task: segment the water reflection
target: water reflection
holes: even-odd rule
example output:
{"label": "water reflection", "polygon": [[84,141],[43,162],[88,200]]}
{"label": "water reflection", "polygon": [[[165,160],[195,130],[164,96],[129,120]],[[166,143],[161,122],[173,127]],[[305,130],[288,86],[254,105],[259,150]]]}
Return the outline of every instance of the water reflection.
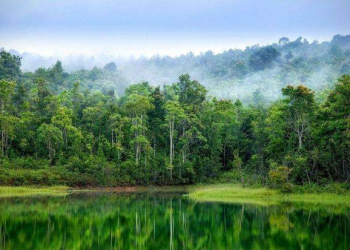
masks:
{"label": "water reflection", "polygon": [[205,203],[196,203],[184,198],[179,194],[150,194],[146,193],[134,194],[81,193],[60,197],[38,197],[6,198],[0,199],[0,249],[159,249],[350,249],[350,209],[341,207],[303,206],[296,204],[287,204],[268,206],[240,204]]}

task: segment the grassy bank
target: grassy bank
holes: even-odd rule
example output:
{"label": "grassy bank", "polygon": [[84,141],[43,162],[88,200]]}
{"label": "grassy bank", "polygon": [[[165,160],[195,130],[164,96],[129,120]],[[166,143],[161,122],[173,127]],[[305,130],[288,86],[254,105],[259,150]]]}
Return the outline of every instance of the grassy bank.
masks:
{"label": "grassy bank", "polygon": [[20,196],[41,195],[65,195],[71,192],[98,192],[121,193],[136,193],[140,192],[157,193],[159,192],[164,193],[184,193],[188,191],[188,186],[131,186],[109,187],[78,187],[72,188],[65,186],[0,186],[0,197],[16,197]]}
{"label": "grassy bank", "polygon": [[[264,205],[277,204],[283,202],[294,202],[316,204],[340,204],[350,206],[350,192],[345,192],[341,194],[331,191],[319,191],[315,193],[309,190],[298,193],[284,194],[277,190],[264,187],[257,188],[249,187],[243,187],[238,184],[229,184],[212,184],[204,185],[182,186],[141,186],[115,187],[72,189],[66,186],[20,186],[16,187],[10,186],[0,186],[0,197],[11,197],[37,195],[66,195],[71,191],[108,192],[114,193],[137,192],[188,192],[187,196],[191,199],[202,202],[218,202],[241,203],[259,204]],[[299,192],[303,188],[298,188]]]}
{"label": "grassy bank", "polygon": [[68,194],[69,188],[70,187],[62,186],[53,186],[45,187],[25,186],[18,187],[6,186],[0,186],[0,197],[14,197],[19,196],[40,195],[63,195]]}
{"label": "grassy bank", "polygon": [[338,204],[350,205],[350,193],[340,194],[327,192],[317,193],[299,193],[283,194],[276,190],[265,188],[245,188],[235,184],[213,184],[211,185],[190,187],[189,197],[197,201],[229,202],[234,203],[241,203],[272,204],[283,202],[295,202],[333,205]]}

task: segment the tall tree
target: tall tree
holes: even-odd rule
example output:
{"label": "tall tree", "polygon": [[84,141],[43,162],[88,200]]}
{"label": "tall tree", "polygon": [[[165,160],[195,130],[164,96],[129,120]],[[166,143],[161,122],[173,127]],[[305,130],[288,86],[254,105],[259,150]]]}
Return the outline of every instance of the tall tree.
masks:
{"label": "tall tree", "polygon": [[174,139],[177,128],[178,130],[178,125],[181,125],[182,123],[186,118],[184,111],[181,107],[180,103],[176,101],[167,101],[166,105],[165,106],[166,113],[165,120],[167,121],[169,130],[169,162],[170,178],[172,181],[173,171],[173,163],[175,151]]}
{"label": "tall tree", "polygon": [[1,50],[0,55],[0,80],[4,79],[7,80],[13,80],[11,81],[17,80],[21,73],[20,67],[21,65],[21,59],[19,56],[11,55],[11,54]]}
{"label": "tall tree", "polygon": [[319,161],[328,175],[340,180],[345,180],[350,178],[350,120],[349,116],[350,112],[350,75],[343,75],[338,81],[338,83],[335,88],[328,97],[326,102],[323,107],[318,121],[321,125],[317,131],[319,153],[320,151],[320,157]]}
{"label": "tall tree", "polygon": [[63,144],[63,138],[62,133],[59,128],[58,128],[51,124],[46,124],[44,123],[39,127],[38,132],[38,140],[46,147],[48,154],[49,159],[52,161],[56,155],[57,151],[60,149]]}
{"label": "tall tree", "polygon": [[186,105],[193,105],[193,106],[202,104],[204,102],[206,95],[207,91],[204,86],[199,83],[199,82],[195,80],[191,80],[189,74],[184,74],[179,77],[179,81],[177,84],[179,87],[179,102]]}
{"label": "tall tree", "polygon": [[298,141],[298,148],[302,149],[304,140],[306,135],[309,134],[313,117],[314,116],[315,106],[314,94],[311,90],[304,86],[298,86],[296,87],[290,86],[282,89],[282,94],[286,97],[285,102],[286,104],[285,109],[286,115],[286,119],[289,125],[293,132],[297,135]]}
{"label": "tall tree", "polygon": [[132,123],[131,130],[134,135],[134,139],[130,142],[134,144],[135,152],[135,162],[138,166],[141,158],[142,151],[147,152],[147,147],[149,146],[149,142],[146,136],[146,132],[147,128],[145,123],[147,119],[147,112],[154,108],[149,97],[133,93],[128,96],[126,101],[124,104],[125,109],[131,116]]}
{"label": "tall tree", "polygon": [[11,133],[12,130],[13,132],[13,126],[15,118],[9,112],[8,107],[10,104],[10,100],[12,96],[14,93],[15,86],[15,82],[9,81],[3,79],[1,80],[0,81],[0,118],[1,140],[1,155],[5,155],[4,154],[8,146],[9,141],[9,137]]}

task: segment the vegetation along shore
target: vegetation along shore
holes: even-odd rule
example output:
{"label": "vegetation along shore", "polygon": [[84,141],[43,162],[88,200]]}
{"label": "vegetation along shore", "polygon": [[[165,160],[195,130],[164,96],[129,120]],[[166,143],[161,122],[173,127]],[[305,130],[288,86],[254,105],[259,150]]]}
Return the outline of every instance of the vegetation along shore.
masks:
{"label": "vegetation along shore", "polygon": [[[333,183],[340,183],[344,189],[349,190],[350,168],[350,138],[349,127],[350,99],[350,78],[347,66],[350,36],[335,36],[332,41],[322,45],[284,39],[277,44],[244,50],[244,63],[251,74],[267,69],[282,68],[290,74],[301,59],[294,58],[292,54],[296,53],[313,64],[320,54],[312,54],[313,49],[324,52],[324,61],[333,68],[338,80],[329,77],[329,86],[314,90],[297,81],[291,85],[281,83],[280,99],[267,101],[262,91],[254,91],[249,101],[222,99],[212,97],[204,85],[187,74],[180,75],[175,83],[155,86],[145,82],[128,85],[121,97],[111,89],[92,89],[93,82],[119,74],[113,62],[101,68],[67,73],[59,61],[49,68],[39,68],[33,72],[21,72],[21,58],[4,51],[0,51],[0,186],[45,186],[96,187],[185,185],[211,182],[226,175],[234,175],[235,182],[245,186],[258,185],[279,190],[284,193],[293,193],[298,186],[328,186]],[[301,48],[310,52],[305,54],[301,53]]]}

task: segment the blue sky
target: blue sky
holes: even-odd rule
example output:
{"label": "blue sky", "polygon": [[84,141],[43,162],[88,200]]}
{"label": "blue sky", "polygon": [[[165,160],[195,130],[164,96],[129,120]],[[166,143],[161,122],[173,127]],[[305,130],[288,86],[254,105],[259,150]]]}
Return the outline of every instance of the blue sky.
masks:
{"label": "blue sky", "polygon": [[321,41],[331,39],[334,34],[350,34],[350,0],[172,0],[56,0],[0,0],[0,47],[10,48],[47,55],[60,54],[98,54],[103,53],[117,55],[142,55],[165,54],[176,55],[190,51],[197,53],[208,50],[219,52],[231,48],[244,48],[249,45],[259,44],[263,45],[277,41],[280,37],[285,36],[295,39],[300,35],[311,41],[315,39]]}

